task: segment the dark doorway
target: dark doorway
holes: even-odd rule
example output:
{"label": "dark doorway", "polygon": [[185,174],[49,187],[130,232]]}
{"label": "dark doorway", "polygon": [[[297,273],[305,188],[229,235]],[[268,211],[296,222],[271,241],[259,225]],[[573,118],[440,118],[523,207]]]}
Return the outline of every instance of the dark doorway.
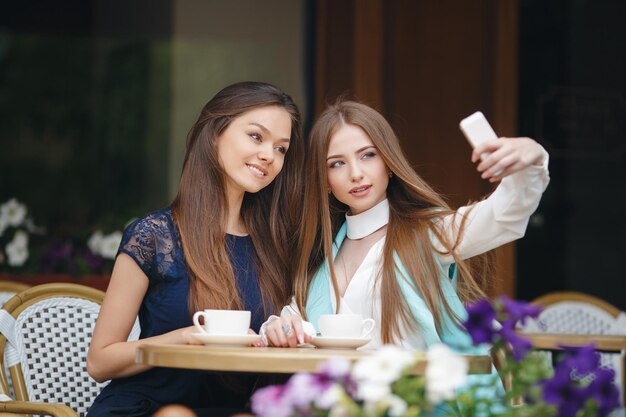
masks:
{"label": "dark doorway", "polygon": [[522,0],[520,4],[519,133],[537,138],[550,153],[551,183],[537,212],[531,220],[526,237],[518,242],[518,297],[528,300],[550,291],[563,290],[580,291],[598,296],[622,309],[626,309],[626,274],[622,262],[626,253],[626,218],[622,212],[626,202],[626,27],[626,2],[619,0],[562,0],[556,1]]}

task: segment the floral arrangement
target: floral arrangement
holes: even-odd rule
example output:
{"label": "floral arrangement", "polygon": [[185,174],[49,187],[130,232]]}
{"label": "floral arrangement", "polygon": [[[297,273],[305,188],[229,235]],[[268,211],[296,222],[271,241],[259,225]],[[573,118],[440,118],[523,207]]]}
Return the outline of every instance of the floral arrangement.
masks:
{"label": "floral arrangement", "polygon": [[33,219],[29,216],[27,206],[13,198],[0,205],[0,272],[13,273],[68,273],[73,275],[94,274],[110,271],[122,237],[121,231],[115,231],[109,234],[105,234],[100,230],[96,230],[87,239],[78,237],[56,237],[48,236],[45,228],[36,226]]}
{"label": "floral arrangement", "polygon": [[[326,362],[316,374],[299,373],[292,376],[286,384],[270,386],[257,390],[252,398],[252,410],[259,417],[391,417],[445,416],[558,417],[604,417],[619,405],[619,394],[614,382],[614,371],[599,367],[599,356],[592,345],[579,348],[564,347],[562,358],[553,370],[540,353],[530,352],[531,344],[515,332],[516,324],[539,314],[540,309],[529,304],[502,297],[493,303],[483,300],[468,307],[468,318],[464,324],[475,344],[490,343],[504,353],[505,358],[498,375],[486,376],[473,380],[468,375],[468,366],[464,358],[444,345],[433,346],[426,352],[409,352],[393,346],[386,346],[352,366],[348,361],[337,359]],[[411,375],[416,360],[424,355],[428,359],[424,375]],[[503,376],[511,376],[512,386],[505,393],[500,382]]]}

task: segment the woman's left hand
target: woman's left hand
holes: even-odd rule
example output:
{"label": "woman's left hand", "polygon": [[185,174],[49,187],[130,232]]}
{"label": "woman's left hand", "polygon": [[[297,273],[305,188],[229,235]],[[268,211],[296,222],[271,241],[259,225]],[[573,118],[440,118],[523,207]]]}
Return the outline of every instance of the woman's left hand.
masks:
{"label": "woman's left hand", "polygon": [[518,138],[501,138],[487,141],[475,148],[472,154],[472,162],[479,161],[482,154],[489,154],[486,158],[478,164],[477,169],[480,172],[483,179],[487,179],[491,182],[496,182],[507,176],[526,168],[531,165],[539,165],[543,164],[544,154],[542,147],[533,139],[526,137]]}

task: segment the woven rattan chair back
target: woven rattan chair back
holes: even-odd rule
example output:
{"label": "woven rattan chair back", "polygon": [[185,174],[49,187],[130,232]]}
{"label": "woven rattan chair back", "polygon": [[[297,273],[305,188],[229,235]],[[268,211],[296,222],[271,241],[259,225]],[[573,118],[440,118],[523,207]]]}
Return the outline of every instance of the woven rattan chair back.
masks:
{"label": "woven rattan chair back", "polygon": [[[89,376],[86,369],[86,357],[93,330],[104,295],[102,291],[76,284],[44,284],[30,289],[11,299],[5,306],[5,310],[15,318],[13,335],[14,339],[14,352],[5,337],[0,337],[0,350],[6,361],[18,363],[9,368],[13,381],[16,399],[50,403],[63,403],[75,410],[81,416],[86,414],[90,405],[106,383],[98,383]],[[129,339],[135,339],[140,335],[137,321]],[[12,360],[6,357],[13,355]]]}
{"label": "woven rattan chair back", "polygon": [[[626,313],[603,300],[587,294],[576,292],[557,292],[550,293],[533,300],[534,304],[542,305],[543,310],[537,319],[529,319],[523,327],[524,332],[587,335],[626,335]],[[621,392],[622,406],[626,403],[625,380],[626,375],[625,364],[625,351],[619,353],[600,353],[600,365],[614,370],[616,383]]]}
{"label": "woven rattan chair back", "polygon": [[[30,288],[31,286],[27,284],[16,282],[10,281],[0,280],[0,307],[1,309],[8,300],[9,300],[15,295]],[[7,375],[6,386],[0,386],[2,393],[5,393],[10,396],[14,398],[14,393],[12,381],[10,377],[9,371],[6,362],[2,361],[5,375]],[[0,378],[0,384],[3,384],[2,378]]]}
{"label": "woven rattan chair back", "polygon": [[524,327],[524,331],[535,332],[564,334],[599,335],[626,335],[626,314],[614,306],[594,296],[576,292],[558,292],[547,294],[536,299],[532,302],[542,306],[543,310],[537,320],[529,320]]}

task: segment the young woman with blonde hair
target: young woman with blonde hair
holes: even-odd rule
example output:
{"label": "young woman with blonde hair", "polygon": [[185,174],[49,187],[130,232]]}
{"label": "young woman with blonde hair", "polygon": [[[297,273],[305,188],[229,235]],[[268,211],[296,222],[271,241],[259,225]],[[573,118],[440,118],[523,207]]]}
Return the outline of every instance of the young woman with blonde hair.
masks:
{"label": "young woman with blonde hair", "polygon": [[485,152],[490,154],[476,166],[482,178],[499,184],[493,193],[482,201],[454,210],[416,173],[402,153],[399,142],[388,122],[372,108],[356,102],[342,101],[328,107],[320,116],[312,129],[307,157],[304,212],[299,237],[299,254],[294,285],[294,297],[290,306],[284,308],[280,318],[271,317],[262,328],[269,345],[292,346],[311,340],[311,332],[305,332],[300,316],[317,327],[319,315],[356,313],[377,321],[367,348],[375,348],[387,343],[393,343],[411,349],[421,350],[441,341],[463,352],[476,352],[460,322],[467,315],[463,304],[485,296],[483,290],[491,278],[490,261],[484,253],[523,236],[530,216],[534,212],[549,181],[547,168],[548,154],[534,140],[527,138],[502,138],[487,142],[473,150],[472,161],[476,163]]}
{"label": "young woman with blonde hair", "polygon": [[[89,412],[90,417],[114,415],[149,416],[165,404],[178,403],[195,410],[201,415],[230,415],[244,407],[252,388],[246,379],[239,380],[240,390],[213,374],[198,371],[148,367],[135,363],[135,349],[143,343],[190,343],[189,334],[193,332],[192,313],[204,309],[236,309],[251,310],[251,328],[256,332],[267,315],[277,311],[290,299],[294,240],[301,211],[303,147],[300,113],[291,98],[273,85],[255,82],[244,82],[228,86],[219,92],[206,104],[188,136],[187,147],[178,193],[170,207],[151,213],[134,222],[125,230],[106,295],[100,311],[89,351],[87,367],[91,377],[100,382],[112,379],[96,399]],[[140,340],[126,341],[137,316],[141,326]]]}

